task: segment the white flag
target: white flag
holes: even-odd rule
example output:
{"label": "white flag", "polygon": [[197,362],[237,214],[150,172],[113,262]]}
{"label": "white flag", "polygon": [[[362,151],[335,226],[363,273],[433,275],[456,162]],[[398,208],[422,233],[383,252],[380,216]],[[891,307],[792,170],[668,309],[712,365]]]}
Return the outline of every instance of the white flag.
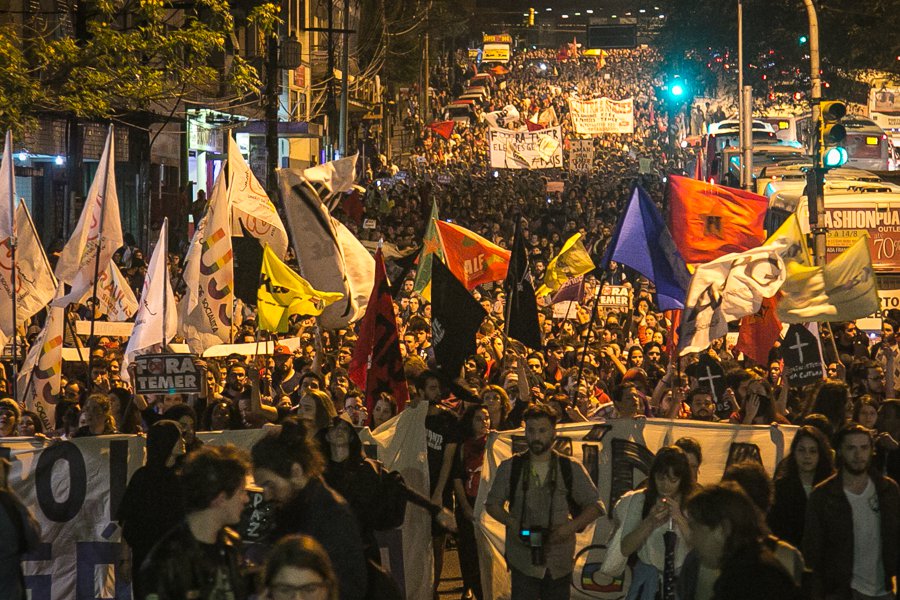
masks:
{"label": "white flag", "polygon": [[[15,259],[16,281],[16,326],[20,326],[28,319],[47,306],[54,297],[57,283],[25,203],[20,201],[15,211],[17,243]],[[0,331],[7,337],[12,336],[12,274],[11,237],[0,237],[0,325]],[[0,206],[0,213],[6,212]],[[5,214],[0,219],[5,221]],[[7,235],[4,231],[0,236]]]}
{"label": "white flag", "polygon": [[15,204],[16,192],[12,151],[12,137],[11,132],[7,131],[5,138],[4,150],[2,160],[0,164],[0,240],[7,240],[15,235],[12,211]]}
{"label": "white flag", "polygon": [[261,245],[268,243],[279,256],[284,256],[288,247],[288,238],[285,227],[275,207],[239,151],[237,145],[229,134],[228,143],[227,167],[228,171],[227,191],[232,209],[232,236],[243,237],[245,232],[259,240]]}
{"label": "white flag", "polygon": [[[332,195],[351,191],[356,173],[356,166],[359,153],[350,156],[305,169],[302,176],[315,186],[324,200]],[[322,193],[323,188],[327,193]]]}
{"label": "white flag", "polygon": [[[65,318],[65,306],[50,306],[44,327],[33,343],[20,370],[17,382],[19,398],[26,408],[38,414],[45,427],[45,431],[52,431],[55,427],[55,408],[61,389],[61,376],[63,337]],[[62,296],[63,287],[61,283],[56,292],[57,297]]]}
{"label": "white flag", "polygon": [[783,246],[770,244],[740,253],[732,253],[698,266],[691,280],[679,334],[679,355],[705,350],[712,340],[723,337],[728,332],[727,323],[755,313],[759,310],[763,299],[773,297],[785,281],[786,273],[784,263],[780,255]]}
{"label": "white flag", "polygon": [[135,321],[135,325],[125,351],[121,372],[123,378],[128,379],[128,366],[135,356],[156,347],[165,352],[166,345],[177,334],[177,320],[175,300],[167,269],[167,251],[168,239],[167,234],[168,220],[164,219],[157,244],[152,255],[145,278],[139,307]]}
{"label": "white flag", "polygon": [[116,191],[114,137],[113,128],[110,127],[104,150],[80,218],[72,235],[61,252],[55,275],[62,281],[71,285],[74,293],[80,295],[92,287],[95,271],[95,262],[99,252],[99,265],[101,270],[108,264],[116,250],[124,245],[117,194]]}
{"label": "white flag", "polygon": [[220,172],[210,196],[208,209],[195,234],[185,260],[184,278],[188,291],[179,304],[179,332],[194,353],[201,354],[206,348],[230,341],[233,316],[234,285],[233,281],[234,269],[231,235],[231,210],[229,198],[225,188],[224,175]]}

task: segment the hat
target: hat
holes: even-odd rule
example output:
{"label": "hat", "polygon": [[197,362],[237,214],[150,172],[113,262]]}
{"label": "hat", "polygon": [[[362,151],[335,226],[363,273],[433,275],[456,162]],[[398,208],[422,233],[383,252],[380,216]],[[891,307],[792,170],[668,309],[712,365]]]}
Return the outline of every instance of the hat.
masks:
{"label": "hat", "polygon": [[280,344],[275,346],[274,353],[275,356],[284,355],[290,356],[294,353],[284,344]]}

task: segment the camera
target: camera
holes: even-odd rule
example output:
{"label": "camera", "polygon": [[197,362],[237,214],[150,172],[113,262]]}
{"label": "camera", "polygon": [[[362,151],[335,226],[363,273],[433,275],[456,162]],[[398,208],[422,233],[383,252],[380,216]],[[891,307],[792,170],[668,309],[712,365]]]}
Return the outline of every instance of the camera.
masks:
{"label": "camera", "polygon": [[539,527],[533,527],[531,528],[522,528],[519,532],[519,536],[522,542],[529,546],[531,553],[532,566],[542,566],[546,564],[546,558],[544,548],[543,529]]}

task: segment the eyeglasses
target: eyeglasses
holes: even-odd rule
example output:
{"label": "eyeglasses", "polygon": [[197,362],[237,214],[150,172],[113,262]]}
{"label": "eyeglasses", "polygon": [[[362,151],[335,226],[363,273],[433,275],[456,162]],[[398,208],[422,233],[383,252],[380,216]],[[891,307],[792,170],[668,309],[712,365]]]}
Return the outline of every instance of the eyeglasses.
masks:
{"label": "eyeglasses", "polygon": [[328,582],[315,582],[298,586],[286,584],[278,584],[272,585],[270,589],[272,596],[275,600],[285,600],[299,598],[302,600],[324,598],[329,588]]}

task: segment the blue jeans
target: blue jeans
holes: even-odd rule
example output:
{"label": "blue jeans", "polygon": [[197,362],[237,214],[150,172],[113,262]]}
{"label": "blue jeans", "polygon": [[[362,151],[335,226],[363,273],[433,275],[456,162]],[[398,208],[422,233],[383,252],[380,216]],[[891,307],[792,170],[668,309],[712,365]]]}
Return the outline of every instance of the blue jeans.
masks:
{"label": "blue jeans", "polygon": [[511,587],[511,599],[516,600],[569,600],[571,591],[571,573],[564,577],[557,579],[552,579],[548,571],[543,579],[528,576],[511,567],[512,582]]}

